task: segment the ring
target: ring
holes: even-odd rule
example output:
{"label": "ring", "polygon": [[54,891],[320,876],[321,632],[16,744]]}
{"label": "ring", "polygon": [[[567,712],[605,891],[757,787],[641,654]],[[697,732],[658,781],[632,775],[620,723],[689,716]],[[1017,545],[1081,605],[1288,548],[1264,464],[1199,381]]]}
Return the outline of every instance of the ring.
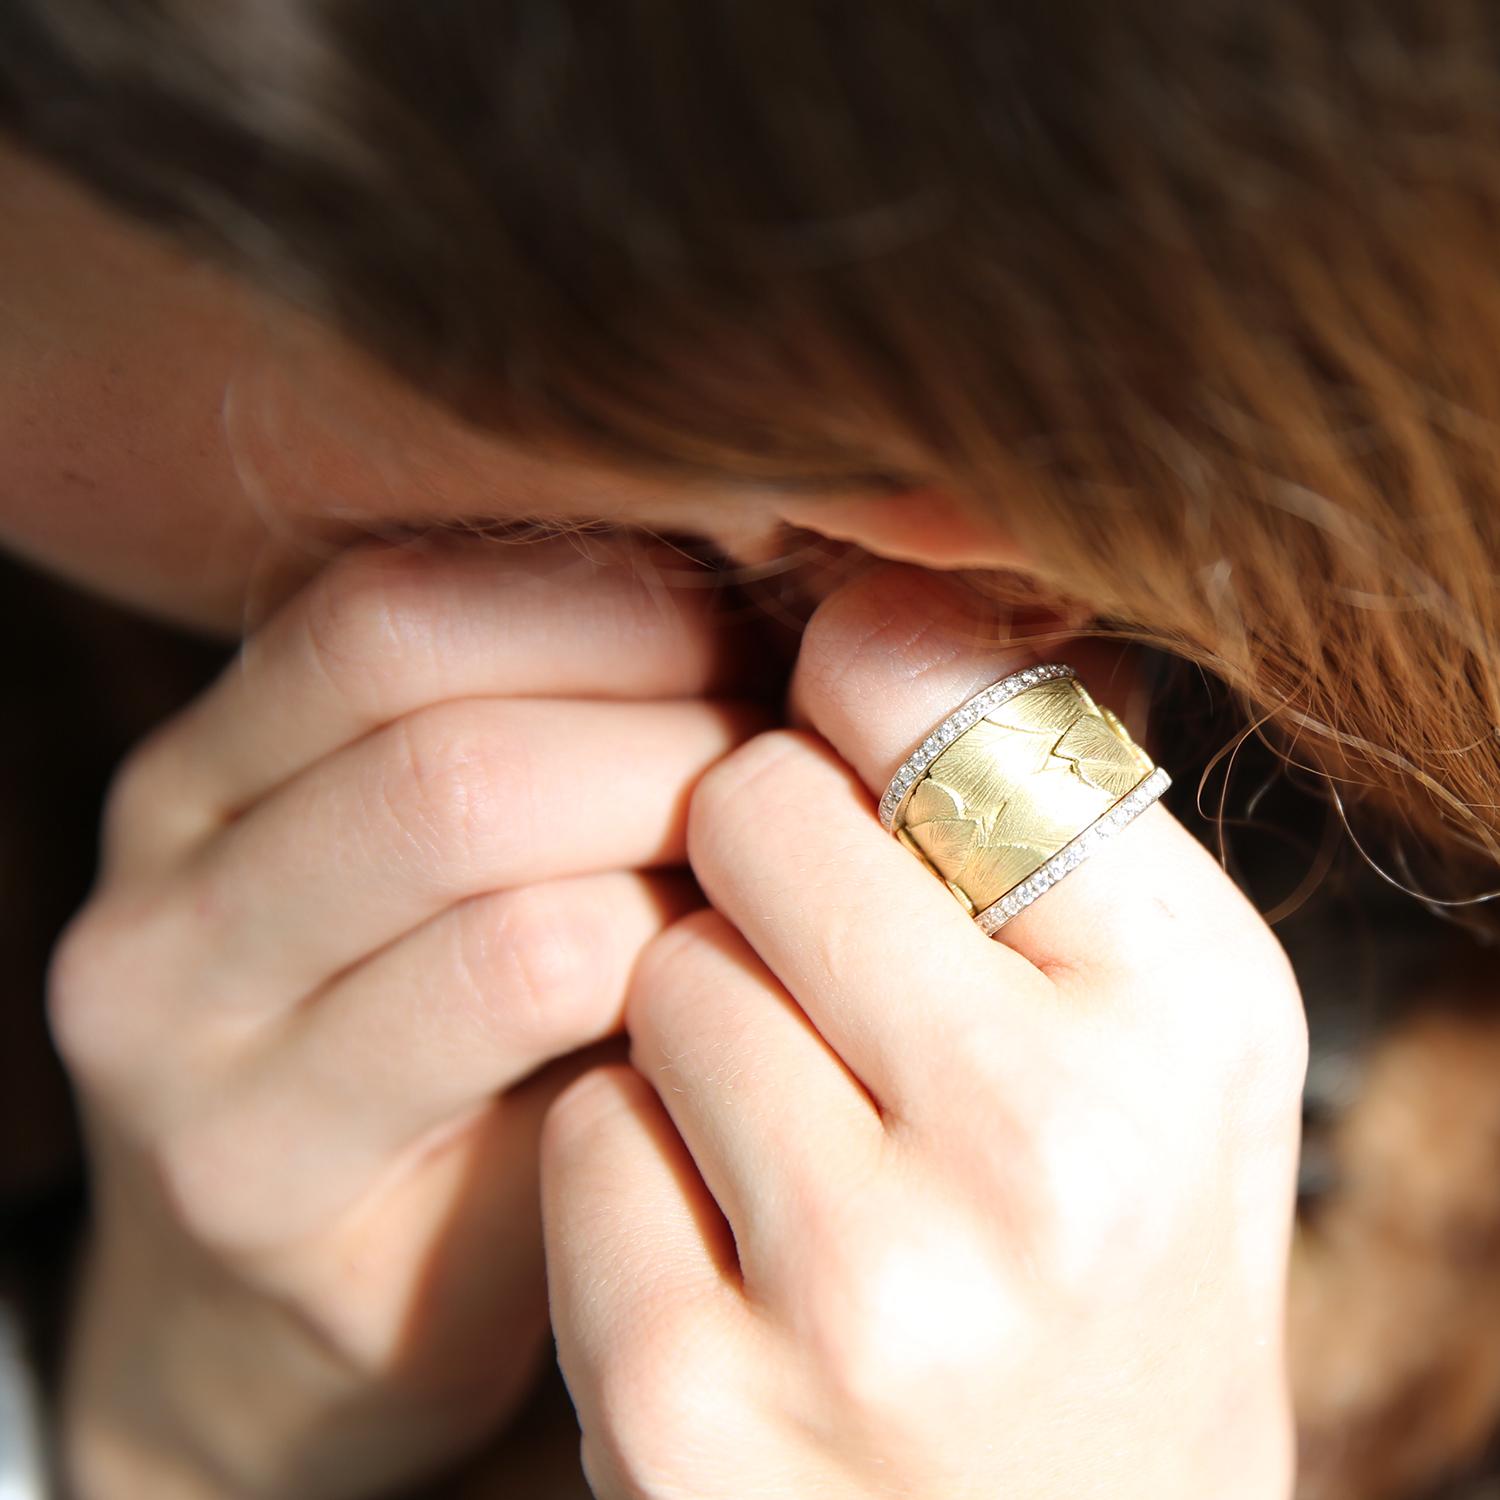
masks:
{"label": "ring", "polygon": [[1171,783],[1168,774],[1152,762],[1110,710],[1095,703],[1070,666],[1049,663],[1020,670],[975,694],[933,729],[896,771],[878,805],[881,824],[939,876],[987,935],[991,935],[1161,796]]}

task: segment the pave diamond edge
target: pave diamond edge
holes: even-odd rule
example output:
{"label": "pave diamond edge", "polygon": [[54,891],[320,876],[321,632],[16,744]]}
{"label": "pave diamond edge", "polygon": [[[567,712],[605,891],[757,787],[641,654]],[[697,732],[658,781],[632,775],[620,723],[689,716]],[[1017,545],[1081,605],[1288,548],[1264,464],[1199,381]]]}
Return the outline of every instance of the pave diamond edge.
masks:
{"label": "pave diamond edge", "polygon": [[1121,799],[1055,854],[1009,891],[974,916],[974,922],[991,937],[1007,922],[1078,865],[1104,841],[1122,829],[1162,795],[1171,784],[1170,775],[1158,766]]}

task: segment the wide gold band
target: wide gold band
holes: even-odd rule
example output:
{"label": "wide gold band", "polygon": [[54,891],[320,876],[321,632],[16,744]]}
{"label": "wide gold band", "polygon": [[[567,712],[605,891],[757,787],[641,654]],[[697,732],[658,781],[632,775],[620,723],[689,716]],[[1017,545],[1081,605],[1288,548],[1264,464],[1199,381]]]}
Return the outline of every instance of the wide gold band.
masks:
{"label": "wide gold band", "polygon": [[942,879],[986,932],[990,934],[1079,863],[1103,839],[1116,832],[1164,792],[1171,779],[1136,745],[1113,712],[1095,703],[1069,666],[1053,663],[1017,672],[975,695],[933,730],[893,777],[879,806],[883,824]]}

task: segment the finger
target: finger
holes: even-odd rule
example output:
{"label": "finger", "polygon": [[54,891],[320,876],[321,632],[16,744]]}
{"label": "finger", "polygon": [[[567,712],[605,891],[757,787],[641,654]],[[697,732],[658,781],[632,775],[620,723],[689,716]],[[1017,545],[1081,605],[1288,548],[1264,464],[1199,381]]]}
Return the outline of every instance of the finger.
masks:
{"label": "finger", "polygon": [[320,763],[239,820],[176,876],[167,925],[194,945],[204,992],[236,1007],[279,1009],[456,902],[488,892],[574,875],[683,863],[687,795],[704,769],[765,721],[764,712],[745,705],[698,702],[646,704],[467,699],[424,710]]}
{"label": "finger", "polygon": [[689,816],[688,851],[694,874],[715,908],[739,930],[886,1114],[909,1118],[912,1101],[931,1098],[934,1082],[953,1072],[974,1040],[968,995],[982,993],[987,1012],[1025,1015],[1052,1001],[1052,986],[1028,961],[986,938],[947,890],[877,823],[873,797],[825,742],[805,731],[779,730],[760,735],[709,769],[694,792]]}
{"label": "finger", "polygon": [[688,1317],[708,1303],[728,1309],[737,1299],[738,1277],[733,1244],[726,1224],[657,1095],[632,1067],[615,1066],[592,1070],[556,1098],[544,1125],[541,1156],[543,1220],[550,1300],[564,1370],[572,1384],[591,1369],[619,1364],[618,1351],[640,1336],[640,1307],[656,1307],[659,1320],[674,1311]]}
{"label": "finger", "polygon": [[810,1204],[826,1200],[829,1173],[858,1178],[872,1165],[884,1142],[884,1125],[869,1096],[741,934],[717,912],[700,909],[679,920],[645,949],[632,979],[626,1013],[632,1061],[660,1097],[709,1189],[732,1228],[746,1285],[777,1283],[777,1261],[802,1241],[796,1231]]}
{"label": "finger", "polygon": [[243,1130],[263,1136],[273,1120],[291,1121],[294,1136],[317,1141],[323,1177],[362,1182],[411,1142],[517,1084],[557,1058],[577,1051],[620,1031],[630,974],[651,939],[702,900],[692,880],[680,871],[655,875],[616,871],[536,884],[460,903],[342,977],[330,989],[288,1015],[237,1083]]}
{"label": "finger", "polygon": [[725,692],[756,680],[758,669],[744,630],[717,622],[713,590],[670,587],[658,577],[659,550],[621,539],[582,552],[570,538],[522,546],[495,545],[354,548],[317,577],[247,643],[219,681],[135,756],[111,816],[111,846],[164,851],[192,843],[299,771],[381,725],[443,700],[481,696],[671,698]]}
{"label": "finger", "polygon": [[[794,713],[824,736],[873,793],[881,793],[899,764],[933,727],[976,691],[1038,658],[1035,649],[1007,638],[1005,614],[954,579],[893,565],[866,573],[822,604],[809,624],[790,690]],[[1076,868],[998,931],[999,940],[1055,976],[1092,968],[1142,964],[1185,941],[1208,941],[1227,924],[1244,922],[1246,901],[1204,848],[1158,802],[1100,845]],[[1133,699],[1127,658],[1110,642],[1078,639],[1048,646],[1045,657],[1073,664],[1094,698],[1113,709],[1143,737],[1144,704]]]}

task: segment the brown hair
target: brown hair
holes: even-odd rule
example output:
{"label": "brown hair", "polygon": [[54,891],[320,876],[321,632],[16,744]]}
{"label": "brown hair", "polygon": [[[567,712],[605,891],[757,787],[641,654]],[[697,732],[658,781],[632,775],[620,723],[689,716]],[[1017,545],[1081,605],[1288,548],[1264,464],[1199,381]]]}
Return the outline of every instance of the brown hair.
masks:
{"label": "brown hair", "polygon": [[780,484],[938,485],[1001,514],[1059,592],[1223,678],[1291,758],[1314,765],[1348,806],[1378,809],[1441,857],[1451,898],[1493,872],[1500,850],[1500,270],[1500,8],[1474,0],[1068,0],[1010,7],[991,0],[618,0],[596,7],[579,0],[11,0],[0,12],[0,122],[129,209],[196,238],[487,426],[620,462]]}

